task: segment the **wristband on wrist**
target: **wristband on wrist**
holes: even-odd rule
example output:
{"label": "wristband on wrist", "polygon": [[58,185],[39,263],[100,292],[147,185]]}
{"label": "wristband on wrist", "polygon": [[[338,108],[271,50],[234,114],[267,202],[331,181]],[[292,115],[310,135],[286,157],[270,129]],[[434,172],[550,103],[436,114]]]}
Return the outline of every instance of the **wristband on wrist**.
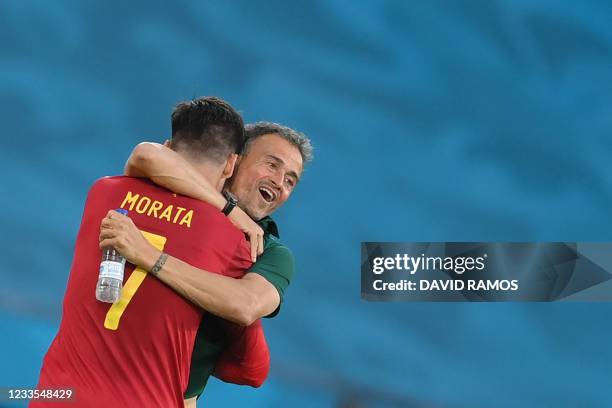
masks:
{"label": "wristband on wrist", "polygon": [[223,192],[223,196],[225,197],[227,201],[226,204],[222,210],[221,210],[224,215],[228,216],[237,204],[238,200],[233,194],[226,190],[226,191]]}
{"label": "wristband on wrist", "polygon": [[162,252],[162,253],[157,260],[151,269],[150,272],[152,275],[157,276],[164,265],[166,263],[168,256],[167,254]]}

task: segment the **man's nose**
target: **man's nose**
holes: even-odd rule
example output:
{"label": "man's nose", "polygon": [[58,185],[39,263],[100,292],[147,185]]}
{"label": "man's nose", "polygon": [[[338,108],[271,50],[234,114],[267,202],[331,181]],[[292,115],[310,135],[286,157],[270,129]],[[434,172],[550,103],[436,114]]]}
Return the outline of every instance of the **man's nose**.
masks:
{"label": "man's nose", "polygon": [[284,176],[284,172],[282,171],[277,171],[273,173],[271,177],[271,180],[276,187],[280,188],[282,185]]}

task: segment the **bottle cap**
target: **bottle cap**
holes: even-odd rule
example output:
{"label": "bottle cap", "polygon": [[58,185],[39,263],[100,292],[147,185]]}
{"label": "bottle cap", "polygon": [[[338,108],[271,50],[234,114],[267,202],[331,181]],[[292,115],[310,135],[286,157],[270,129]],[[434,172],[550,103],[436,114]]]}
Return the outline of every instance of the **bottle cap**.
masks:
{"label": "bottle cap", "polygon": [[119,208],[121,209],[115,209],[115,211],[127,216],[128,214],[128,210],[123,209]]}

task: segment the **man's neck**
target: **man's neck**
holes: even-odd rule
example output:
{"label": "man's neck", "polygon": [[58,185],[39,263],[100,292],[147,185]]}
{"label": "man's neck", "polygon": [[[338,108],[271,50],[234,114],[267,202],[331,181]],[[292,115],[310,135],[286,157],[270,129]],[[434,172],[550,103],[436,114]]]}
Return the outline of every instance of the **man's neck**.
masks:
{"label": "man's neck", "polygon": [[192,160],[188,160],[191,165],[194,169],[204,177],[218,192],[221,192],[223,186],[224,180],[222,176],[224,170],[217,164],[211,163],[207,161],[200,161],[196,162]]}
{"label": "man's neck", "polygon": [[171,141],[167,141],[165,145],[177,153],[190,165],[219,193],[222,191],[223,185],[226,179],[223,175],[224,167],[209,160],[203,160],[199,157],[193,155],[193,152],[183,146],[175,144]]}

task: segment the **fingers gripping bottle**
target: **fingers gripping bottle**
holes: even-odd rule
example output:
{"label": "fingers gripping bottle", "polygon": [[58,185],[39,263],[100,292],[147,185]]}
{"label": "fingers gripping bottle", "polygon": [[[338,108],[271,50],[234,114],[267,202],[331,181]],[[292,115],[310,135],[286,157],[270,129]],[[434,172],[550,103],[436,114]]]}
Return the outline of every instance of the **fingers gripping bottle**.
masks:
{"label": "fingers gripping bottle", "polygon": [[[102,249],[102,259],[99,271],[99,277],[96,288],[96,299],[102,302],[111,303],[115,303],[120,299],[126,259],[116,251],[113,247],[108,247]],[[118,209],[116,211],[124,215],[128,215],[128,210]]]}

